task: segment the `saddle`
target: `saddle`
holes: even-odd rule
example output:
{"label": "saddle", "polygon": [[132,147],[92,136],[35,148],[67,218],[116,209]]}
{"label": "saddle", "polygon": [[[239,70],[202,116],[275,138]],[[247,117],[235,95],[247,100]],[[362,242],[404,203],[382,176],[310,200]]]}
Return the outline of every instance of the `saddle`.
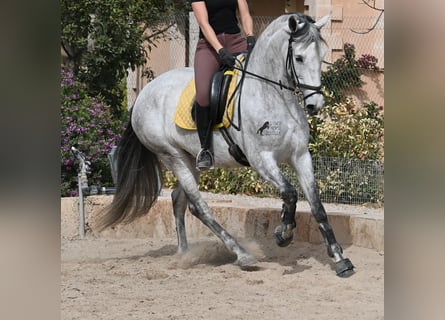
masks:
{"label": "saddle", "polygon": [[[225,71],[218,71],[212,78],[210,93],[210,106],[212,121],[215,124],[212,130],[217,130],[223,127],[229,127],[233,117],[234,103],[234,99],[231,101],[226,110],[227,97],[235,91],[237,76],[237,72],[230,70]],[[193,78],[187,85],[181,94],[174,117],[174,121],[177,126],[183,129],[190,130],[196,130],[196,125],[194,119],[195,82]]]}
{"label": "saddle", "polygon": [[[235,99],[230,99],[228,106],[227,99],[233,95],[237,84],[237,72],[232,70],[217,71],[212,78],[210,92],[210,105],[209,105],[212,122],[214,123],[213,130],[220,130],[229,147],[229,152],[236,161],[245,166],[249,166],[249,163],[239,146],[235,144],[229,135],[226,129],[231,125],[234,111],[234,103]],[[196,104],[194,103],[195,97],[195,88],[194,79],[192,79],[183,91],[180,97],[174,117],[175,124],[181,128],[189,130],[197,130],[194,118]]]}
{"label": "saddle", "polygon": [[[209,105],[210,111],[210,116],[212,121],[215,125],[213,126],[213,130],[219,129],[224,126],[225,127],[229,126],[233,116],[233,100],[231,101],[229,106],[227,106],[229,89],[232,79],[235,74],[233,70],[228,70],[224,71],[219,71],[214,74],[211,81],[210,96],[210,101]],[[225,125],[223,117],[226,111],[226,105],[231,116],[226,119],[230,122]],[[195,112],[196,104],[193,104],[191,112],[192,114],[192,118],[195,122]],[[230,93],[232,95],[235,88],[231,88]],[[237,78],[233,79],[236,85],[236,79]]]}

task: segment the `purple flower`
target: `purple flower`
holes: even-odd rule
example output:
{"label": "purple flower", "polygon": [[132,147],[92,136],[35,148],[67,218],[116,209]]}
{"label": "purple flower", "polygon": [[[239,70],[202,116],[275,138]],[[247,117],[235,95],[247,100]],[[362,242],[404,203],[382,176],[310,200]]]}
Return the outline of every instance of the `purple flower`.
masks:
{"label": "purple flower", "polygon": [[73,196],[77,195],[77,172],[78,160],[71,152],[71,147],[74,146],[82,152],[91,163],[91,172],[88,173],[89,182],[99,185],[108,185],[112,184],[111,175],[107,156],[110,151],[112,146],[119,140],[124,129],[124,124],[118,119],[116,119],[110,106],[103,103],[100,98],[90,97],[87,93],[85,85],[79,82],[75,81],[71,72],[65,70],[61,70],[61,140],[61,168],[62,172],[61,191],[62,196]]}

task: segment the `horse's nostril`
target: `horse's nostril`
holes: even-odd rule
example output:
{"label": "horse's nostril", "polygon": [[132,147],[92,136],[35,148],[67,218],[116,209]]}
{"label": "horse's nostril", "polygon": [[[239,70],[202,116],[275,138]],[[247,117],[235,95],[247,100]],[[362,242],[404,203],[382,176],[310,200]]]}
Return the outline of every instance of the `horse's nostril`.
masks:
{"label": "horse's nostril", "polygon": [[316,113],[316,109],[314,104],[310,104],[306,105],[306,108],[309,114],[312,115]]}

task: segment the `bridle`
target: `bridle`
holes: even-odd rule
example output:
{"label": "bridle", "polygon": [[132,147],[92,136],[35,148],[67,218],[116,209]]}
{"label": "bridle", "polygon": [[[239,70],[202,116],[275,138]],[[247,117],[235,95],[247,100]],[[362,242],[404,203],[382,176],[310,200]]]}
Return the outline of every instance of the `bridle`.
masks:
{"label": "bridle", "polygon": [[[322,86],[321,84],[318,86],[314,86],[306,84],[300,82],[297,74],[295,70],[295,66],[293,56],[292,43],[296,41],[292,33],[289,39],[288,50],[286,60],[286,69],[291,73],[291,77],[293,81],[295,87],[293,90],[297,96],[300,96],[301,100],[304,101],[313,95],[318,94],[322,94],[321,90]],[[314,91],[305,96],[301,89],[313,90]]]}
{"label": "bridle", "polygon": [[[288,48],[286,59],[286,68],[290,74],[294,85],[294,88],[283,84],[281,80],[277,81],[272,80],[262,76],[255,73],[250,72],[246,70],[248,59],[246,61],[243,68],[237,67],[235,65],[234,69],[241,71],[243,74],[247,74],[253,76],[262,80],[273,84],[279,86],[281,90],[284,89],[288,90],[292,92],[299,97],[299,102],[302,102],[313,95],[318,94],[323,94],[321,91],[322,85],[316,86],[309,85],[304,83],[301,83],[295,69],[295,66],[293,56],[292,44],[295,40],[294,34],[290,34]],[[314,90],[310,93],[304,96],[302,89]]]}
{"label": "bridle", "polygon": [[[281,80],[277,81],[272,80],[252,72],[246,70],[250,55],[248,52],[244,65],[237,59],[238,64],[242,67],[235,66],[232,68],[242,72],[242,76],[230,98],[228,100],[227,104],[228,106],[234,97],[236,92],[239,90],[238,100],[238,126],[236,125],[228,118],[232,126],[239,131],[241,130],[241,114],[240,110],[241,106],[241,92],[246,74],[260,79],[266,82],[279,86],[281,90],[285,89],[290,91],[296,95],[300,106],[308,98],[316,94],[323,94],[321,91],[322,85],[314,86],[303,83],[301,83],[295,69],[295,66],[293,56],[292,43],[295,42],[296,34],[291,32],[288,42],[288,49],[286,59],[286,68],[290,74],[294,85],[294,88],[283,84]],[[314,90],[307,95],[304,95],[302,89]]]}

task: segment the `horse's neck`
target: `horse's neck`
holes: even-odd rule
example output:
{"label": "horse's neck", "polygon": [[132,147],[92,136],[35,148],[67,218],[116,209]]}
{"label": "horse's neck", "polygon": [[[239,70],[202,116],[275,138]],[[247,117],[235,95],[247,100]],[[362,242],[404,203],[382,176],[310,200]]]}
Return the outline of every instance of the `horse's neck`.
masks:
{"label": "horse's neck", "polygon": [[287,38],[282,37],[281,39],[273,41],[269,39],[263,39],[263,44],[254,48],[248,63],[247,70],[255,74],[276,82],[275,84],[269,82],[258,78],[252,77],[249,83],[249,89],[251,94],[256,96],[261,95],[261,103],[255,105],[253,118],[259,114],[273,111],[276,115],[281,114],[283,121],[301,121],[295,109],[299,108],[297,99],[293,92],[286,89],[280,88],[279,82],[286,86],[292,87],[293,83],[288,74],[286,68],[286,61],[288,42]]}
{"label": "horse's neck", "polygon": [[[271,43],[267,39],[262,46],[256,47],[252,53],[248,65],[247,70],[250,72],[275,82],[280,82],[286,86],[292,86],[291,81],[287,73],[286,66],[286,61],[287,39],[283,39],[278,42]],[[283,99],[287,100],[288,96],[288,91],[280,89],[279,84],[273,84],[265,80],[257,79],[251,83],[256,89],[254,90],[261,90],[269,95],[276,95],[274,98],[279,100]]]}
{"label": "horse's neck", "polygon": [[280,44],[272,43],[266,40],[264,44],[255,48],[252,53],[250,59],[249,65],[249,69],[253,72],[261,74],[261,73],[265,76],[275,75],[273,77],[281,76],[285,76],[285,53],[283,53],[283,48],[284,44]]}

